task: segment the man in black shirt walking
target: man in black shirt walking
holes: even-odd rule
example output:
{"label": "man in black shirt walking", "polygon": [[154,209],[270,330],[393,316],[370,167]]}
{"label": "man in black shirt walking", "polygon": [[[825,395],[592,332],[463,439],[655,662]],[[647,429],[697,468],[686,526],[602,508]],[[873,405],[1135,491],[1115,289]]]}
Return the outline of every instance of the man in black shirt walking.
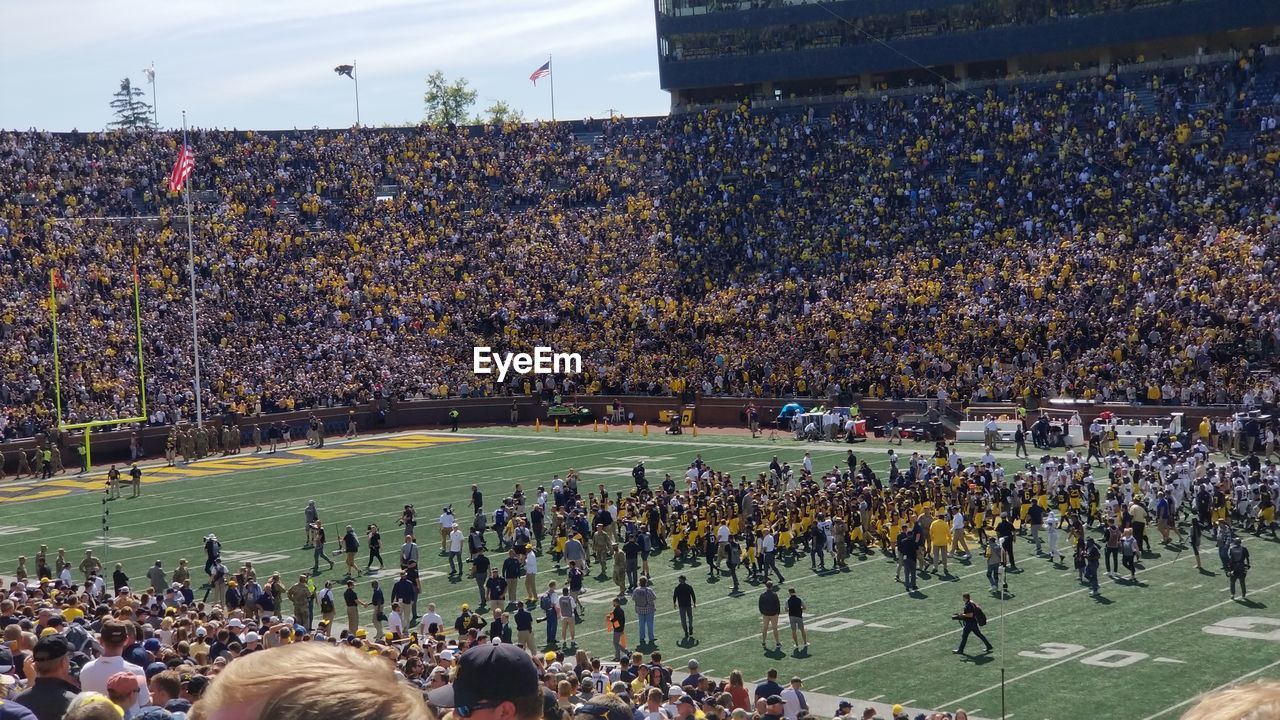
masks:
{"label": "man in black shirt walking", "polygon": [[985,615],[977,604],[972,601],[969,593],[962,594],[964,601],[964,606],[961,613],[952,617],[962,622],[963,629],[961,641],[958,648],[952,652],[956,654],[965,654],[964,650],[968,639],[971,633],[984,642],[987,652],[991,652],[993,647],[981,631],[980,627],[985,619]]}
{"label": "man in black shirt walking", "polygon": [[472,559],[471,577],[475,579],[480,599],[480,607],[484,607],[486,603],[485,583],[489,575],[490,561],[481,549]]}
{"label": "man in black shirt walking", "polygon": [[688,584],[686,576],[680,575],[676,586],[673,591],[673,605],[678,609],[685,640],[693,637],[694,629],[694,622],[693,611],[696,607],[696,594],[692,586]]}

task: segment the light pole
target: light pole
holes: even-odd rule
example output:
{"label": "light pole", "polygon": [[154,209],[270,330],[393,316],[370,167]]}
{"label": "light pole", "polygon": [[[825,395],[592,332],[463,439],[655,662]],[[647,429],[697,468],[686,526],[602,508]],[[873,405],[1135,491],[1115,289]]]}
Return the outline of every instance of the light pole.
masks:
{"label": "light pole", "polygon": [[1007,589],[1006,574],[1007,569],[1002,565],[998,572],[1000,583],[1000,616],[1001,672],[1001,719],[1004,720],[1006,713],[1006,703],[1005,686],[1007,651],[1005,613],[1005,601]]}

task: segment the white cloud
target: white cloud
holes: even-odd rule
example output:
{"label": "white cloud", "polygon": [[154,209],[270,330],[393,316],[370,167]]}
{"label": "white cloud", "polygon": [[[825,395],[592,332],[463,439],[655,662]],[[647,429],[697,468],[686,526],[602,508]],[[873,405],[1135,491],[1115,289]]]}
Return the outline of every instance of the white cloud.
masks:
{"label": "white cloud", "polygon": [[504,98],[533,118],[549,115],[548,88],[529,84],[527,76],[551,52],[554,56],[557,109],[599,116],[610,105],[632,115],[663,112],[668,99],[657,87],[652,0],[359,0],[355,3],[320,0],[49,0],[24,3],[2,0],[5,25],[23,29],[0,43],[0,62],[23,71],[0,75],[0,97],[29,98],[27,103],[0,103],[0,127],[41,127],[57,130],[103,127],[109,116],[105,102],[125,74],[144,84],[140,69],[155,61],[161,123],[176,126],[180,108],[189,109],[196,125],[272,128],[348,125],[353,119],[350,81],[333,75],[334,65],[358,60],[363,119],[365,123],[399,122],[420,116],[423,78],[438,67],[451,77],[466,76],[484,97]]}

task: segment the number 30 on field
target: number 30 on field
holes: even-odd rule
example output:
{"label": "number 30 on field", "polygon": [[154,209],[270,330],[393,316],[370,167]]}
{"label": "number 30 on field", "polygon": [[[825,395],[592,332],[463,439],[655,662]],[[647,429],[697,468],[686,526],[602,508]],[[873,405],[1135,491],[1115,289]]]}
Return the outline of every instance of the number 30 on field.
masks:
{"label": "number 30 on field", "polygon": [[[1080,664],[1106,668],[1120,668],[1128,666],[1148,658],[1149,654],[1119,650],[1108,650],[1099,652],[1079,660]],[[1022,651],[1017,654],[1023,657],[1046,660],[1058,660],[1085,650],[1085,646],[1063,643],[1041,643],[1038,651]]]}

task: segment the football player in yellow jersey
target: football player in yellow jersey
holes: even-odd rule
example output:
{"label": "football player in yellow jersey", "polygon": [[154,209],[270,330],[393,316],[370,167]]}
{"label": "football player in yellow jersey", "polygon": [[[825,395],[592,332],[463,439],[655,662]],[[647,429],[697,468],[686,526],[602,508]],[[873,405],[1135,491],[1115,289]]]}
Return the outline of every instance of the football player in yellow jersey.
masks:
{"label": "football player in yellow jersey", "polygon": [[1254,535],[1259,537],[1264,529],[1270,529],[1274,538],[1277,536],[1277,532],[1275,522],[1275,503],[1270,490],[1267,486],[1263,485],[1260,491],[1258,517],[1258,521]]}
{"label": "football player in yellow jersey", "polygon": [[1081,509],[1082,501],[1082,495],[1079,485],[1073,484],[1068,491],[1068,505],[1071,510],[1078,511]]}

